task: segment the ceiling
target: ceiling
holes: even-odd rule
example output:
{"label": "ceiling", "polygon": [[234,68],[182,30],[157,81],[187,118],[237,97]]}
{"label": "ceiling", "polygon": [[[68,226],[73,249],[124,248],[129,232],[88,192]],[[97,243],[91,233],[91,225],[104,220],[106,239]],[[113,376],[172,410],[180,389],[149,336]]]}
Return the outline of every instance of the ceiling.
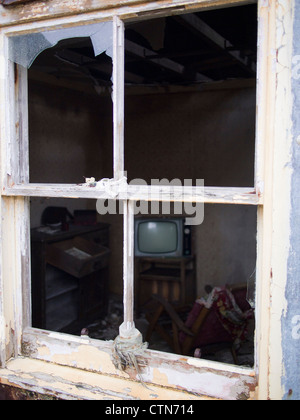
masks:
{"label": "ceiling", "polygon": [[[255,78],[256,70],[257,28],[257,4],[175,16],[150,20],[126,26],[125,39],[125,84],[130,85],[187,85],[232,79]],[[105,53],[95,58],[92,44],[89,38],[78,38],[61,41],[57,46],[47,50],[40,54],[31,67],[31,71],[42,73],[53,76],[59,79],[72,79],[73,83],[77,81],[81,83],[92,84],[96,87],[111,86],[112,68],[111,60]]]}

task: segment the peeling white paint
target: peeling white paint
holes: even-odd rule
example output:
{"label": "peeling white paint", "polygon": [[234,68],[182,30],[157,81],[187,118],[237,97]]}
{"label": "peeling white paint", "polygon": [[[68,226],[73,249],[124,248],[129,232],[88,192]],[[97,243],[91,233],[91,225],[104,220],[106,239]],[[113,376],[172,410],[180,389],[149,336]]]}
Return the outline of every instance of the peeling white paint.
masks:
{"label": "peeling white paint", "polygon": [[[213,372],[204,372],[202,373],[197,371],[191,372],[183,379],[181,373],[175,371],[170,368],[159,368],[159,374],[163,380],[161,385],[174,386],[178,387],[178,383],[181,383],[183,388],[189,386],[191,392],[195,392],[216,398],[229,400],[231,399],[235,400],[237,396],[236,389],[239,385],[239,378],[234,379],[225,376],[221,376]],[[246,391],[246,388],[240,388],[241,393]],[[153,380],[153,377],[149,379]]]}
{"label": "peeling white paint", "polygon": [[291,89],[292,71],[291,67],[292,57],[293,25],[292,0],[278,0],[276,12],[277,26],[276,25],[277,77],[276,106],[275,113],[274,142],[274,176],[273,180],[274,186],[273,211],[272,262],[271,294],[272,298],[271,307],[270,350],[270,397],[274,399],[281,399],[283,395],[281,380],[283,373],[282,335],[281,320],[287,309],[287,299],[285,295],[288,267],[287,269],[290,243],[290,224],[289,217],[291,206],[291,183],[292,169],[289,164],[292,158],[291,152],[292,138],[292,102]]}
{"label": "peeling white paint", "polygon": [[245,375],[254,376],[255,374],[254,370],[252,369],[245,368],[241,368],[237,366],[228,364],[222,364],[220,367],[220,363],[217,363],[212,361],[194,358],[188,358],[187,360],[187,364],[191,366],[194,366],[200,368],[213,369],[211,370],[220,369],[221,366],[223,372],[228,372],[241,375]]}
{"label": "peeling white paint", "polygon": [[9,362],[6,369],[0,369],[0,383],[4,383],[9,385],[13,385],[33,391],[44,393],[45,388],[50,395],[58,396],[67,399],[82,399],[93,400],[97,399],[130,400],[198,400],[203,398],[176,390],[166,389],[153,385],[149,388],[145,387],[138,382],[129,381],[129,380],[85,371],[52,364],[49,370],[49,364],[39,361],[20,358]]}

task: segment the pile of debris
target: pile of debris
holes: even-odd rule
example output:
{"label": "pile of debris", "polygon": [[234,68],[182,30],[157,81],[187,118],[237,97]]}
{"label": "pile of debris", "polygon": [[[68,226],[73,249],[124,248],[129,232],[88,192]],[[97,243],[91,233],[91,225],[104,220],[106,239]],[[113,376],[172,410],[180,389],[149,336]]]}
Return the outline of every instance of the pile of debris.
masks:
{"label": "pile of debris", "polygon": [[[106,341],[113,340],[119,335],[119,328],[123,321],[123,302],[113,296],[109,300],[108,312],[105,318],[97,320],[91,324],[88,325],[85,334],[88,334],[90,338]],[[238,357],[239,365],[244,366],[253,367],[254,363],[253,337],[254,329],[254,324],[248,340],[244,341],[238,351]],[[229,348],[207,351],[202,357],[209,360],[232,364],[232,355]],[[172,349],[168,345],[156,332],[154,332],[149,343],[149,349],[172,353]],[[140,318],[135,320],[136,327],[142,334],[145,338],[149,323],[142,314]]]}
{"label": "pile of debris", "polygon": [[118,300],[112,298],[109,302],[108,312],[105,318],[97,320],[91,324],[87,325],[88,333],[90,338],[102,340],[106,341],[113,340],[118,336],[119,332],[119,327],[123,321],[123,304]]}

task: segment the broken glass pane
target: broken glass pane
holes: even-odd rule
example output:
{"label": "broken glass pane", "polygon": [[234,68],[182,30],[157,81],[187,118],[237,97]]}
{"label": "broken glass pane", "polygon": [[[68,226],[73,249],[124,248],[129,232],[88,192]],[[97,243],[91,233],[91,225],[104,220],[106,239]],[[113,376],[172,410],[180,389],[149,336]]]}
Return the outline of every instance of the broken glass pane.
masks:
{"label": "broken glass pane", "polygon": [[247,300],[251,307],[254,308],[255,308],[255,301],[256,283],[256,269],[255,269],[248,280],[247,285]]}
{"label": "broken glass pane", "polygon": [[14,62],[28,69],[32,64],[37,56],[43,51],[54,46],[61,40],[66,39],[84,37],[90,37],[93,45],[95,57],[105,52],[108,56],[112,58],[113,52],[113,25],[112,21],[111,21],[77,27],[48,31],[41,33],[36,33],[11,37],[9,41],[9,58]]}

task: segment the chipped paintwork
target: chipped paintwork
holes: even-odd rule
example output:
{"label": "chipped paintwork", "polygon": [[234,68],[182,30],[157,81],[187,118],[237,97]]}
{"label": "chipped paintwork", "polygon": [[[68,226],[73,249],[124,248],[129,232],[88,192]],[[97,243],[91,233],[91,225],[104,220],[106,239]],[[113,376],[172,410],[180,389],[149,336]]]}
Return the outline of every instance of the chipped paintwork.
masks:
{"label": "chipped paintwork", "polygon": [[[199,396],[205,395],[222,399],[238,399],[243,395],[250,397],[250,392],[254,391],[257,382],[253,371],[248,369],[224,365],[198,359],[179,357],[173,354],[163,353],[152,351],[145,351],[142,356],[137,357],[139,373],[133,368],[129,368],[124,371],[115,368],[112,358],[113,342],[101,342],[92,339],[69,336],[64,336],[67,341],[63,341],[63,335],[55,333],[45,333],[41,336],[37,332],[34,339],[30,334],[24,337],[26,354],[37,359],[61,365],[65,365],[116,377],[123,380],[129,379],[141,383],[140,379],[149,386],[153,385],[191,392]],[[205,387],[211,383],[210,393],[205,392]],[[220,385],[215,386],[215,394],[213,383]]]}
{"label": "chipped paintwork", "polygon": [[131,400],[198,400],[204,398],[192,394],[166,388],[164,389],[153,384],[147,388],[138,382],[95,373],[72,368],[59,366],[54,364],[49,365],[37,360],[17,359],[8,364],[7,368],[0,370],[0,384],[8,385],[26,389],[43,394],[46,390],[47,394],[64,399],[81,399],[92,400],[96,399]]}
{"label": "chipped paintwork", "polygon": [[[195,3],[188,0],[163,0],[157,1],[131,0],[78,0],[75,2],[71,0],[58,1],[54,0],[48,0],[47,2],[41,1],[33,1],[32,3],[16,5],[8,8],[0,5],[0,26],[42,20],[49,18],[58,18],[62,16],[69,15],[87,14],[99,12],[104,13],[108,10],[110,15],[114,9],[118,9],[118,14],[129,17],[145,16],[145,15],[158,12],[160,14],[167,11],[173,11],[177,13],[180,11],[191,10],[201,7],[209,8],[216,7],[224,4],[224,0],[197,0]],[[227,5],[236,5],[244,3],[242,0],[226,0]],[[255,3],[255,0],[248,0],[246,3]]]}

